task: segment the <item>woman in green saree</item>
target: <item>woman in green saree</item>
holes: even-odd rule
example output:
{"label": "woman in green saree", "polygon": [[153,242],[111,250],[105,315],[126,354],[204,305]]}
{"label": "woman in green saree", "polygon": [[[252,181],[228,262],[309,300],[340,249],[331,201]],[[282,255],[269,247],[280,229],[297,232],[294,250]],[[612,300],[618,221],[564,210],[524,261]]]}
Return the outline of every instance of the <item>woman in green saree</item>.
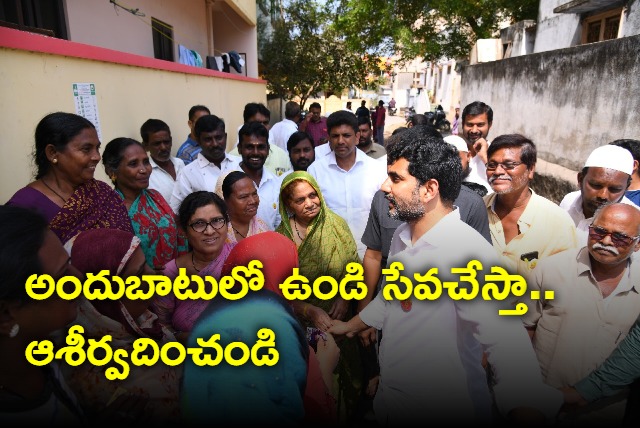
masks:
{"label": "woman in green saree", "polygon": [[[306,277],[311,285],[320,276],[331,276],[339,282],[346,274],[346,265],[351,262],[360,263],[354,239],[345,220],[328,208],[320,191],[320,187],[311,175],[303,171],[296,171],[285,177],[281,185],[279,210],[283,220],[276,231],[292,240],[298,248],[300,274]],[[336,386],[334,390],[338,399],[339,416],[342,421],[347,421],[353,417],[361,391],[362,373],[357,340],[343,340],[340,344],[341,355],[336,372]],[[326,331],[331,325],[333,319],[350,319],[354,314],[353,302],[342,299],[339,295],[329,300],[322,300],[312,295],[309,299],[302,301],[293,301],[292,305],[295,313],[306,327],[313,327]],[[322,289],[325,293],[330,290]],[[322,284],[328,288],[329,284]]]}

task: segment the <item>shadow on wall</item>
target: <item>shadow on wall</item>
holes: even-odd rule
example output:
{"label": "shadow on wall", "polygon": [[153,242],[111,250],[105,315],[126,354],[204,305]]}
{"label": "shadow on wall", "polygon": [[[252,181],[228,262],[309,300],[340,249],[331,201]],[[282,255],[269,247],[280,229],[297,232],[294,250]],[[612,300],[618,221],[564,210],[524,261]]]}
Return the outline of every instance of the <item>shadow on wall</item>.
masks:
{"label": "shadow on wall", "polygon": [[553,176],[536,173],[531,183],[531,188],[538,194],[558,204],[563,199],[565,195],[578,189],[574,183]]}

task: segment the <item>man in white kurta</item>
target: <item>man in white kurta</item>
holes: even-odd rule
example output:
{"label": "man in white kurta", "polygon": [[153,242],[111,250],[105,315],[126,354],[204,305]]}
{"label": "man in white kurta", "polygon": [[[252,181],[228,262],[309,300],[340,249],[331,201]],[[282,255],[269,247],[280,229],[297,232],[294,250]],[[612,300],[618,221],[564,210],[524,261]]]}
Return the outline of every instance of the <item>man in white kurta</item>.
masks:
{"label": "man in white kurta", "polygon": [[[448,298],[446,290],[438,300],[418,300],[413,296],[404,301],[384,299],[384,291],[393,281],[387,279],[380,294],[358,315],[346,323],[334,321],[330,332],[350,336],[370,326],[383,331],[379,354],[381,379],[374,403],[376,417],[381,425],[395,426],[426,421],[440,423],[490,421],[492,401],[486,374],[481,363],[484,351],[493,372],[493,391],[499,411],[506,416],[513,410],[526,407],[539,409],[541,415],[553,416],[560,403],[557,391],[543,385],[535,356],[525,330],[517,317],[500,316],[497,311],[504,305],[482,300],[458,301]],[[424,274],[431,268],[438,267],[437,277],[442,281],[460,281],[460,275],[450,273],[453,267],[465,267],[470,260],[481,260],[486,273],[498,262],[493,248],[478,232],[461,221],[453,202],[459,191],[461,168],[458,152],[439,137],[423,129],[416,128],[406,132],[390,149],[388,178],[381,187],[390,203],[390,216],[406,222],[397,229],[392,240],[388,263],[401,262],[404,267],[403,276],[412,279],[414,273]],[[411,162],[416,163],[416,178],[408,172]],[[479,271],[479,283],[484,283]]]}

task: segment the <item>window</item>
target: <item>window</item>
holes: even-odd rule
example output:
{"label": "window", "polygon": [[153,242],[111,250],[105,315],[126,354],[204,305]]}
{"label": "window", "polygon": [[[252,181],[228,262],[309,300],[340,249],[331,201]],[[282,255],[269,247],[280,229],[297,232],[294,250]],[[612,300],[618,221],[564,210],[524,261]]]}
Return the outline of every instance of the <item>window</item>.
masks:
{"label": "window", "polygon": [[582,43],[592,43],[600,41],[609,40],[617,38],[620,26],[622,10],[622,8],[618,8],[609,11],[586,17],[583,21],[582,34]]}
{"label": "window", "polygon": [[63,39],[68,39],[63,5],[61,0],[0,0],[0,25],[26,31],[39,33]]}
{"label": "window", "polygon": [[155,58],[169,61],[174,61],[173,38],[173,27],[157,19],[152,17],[152,30],[153,38],[154,56]]}

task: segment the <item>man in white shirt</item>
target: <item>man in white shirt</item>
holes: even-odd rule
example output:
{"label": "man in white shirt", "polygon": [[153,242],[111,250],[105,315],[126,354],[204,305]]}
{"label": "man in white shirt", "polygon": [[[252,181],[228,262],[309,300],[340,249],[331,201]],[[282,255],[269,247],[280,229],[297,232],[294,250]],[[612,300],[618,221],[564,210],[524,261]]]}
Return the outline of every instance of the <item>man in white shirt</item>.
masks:
{"label": "man in white shirt", "polygon": [[467,143],[470,156],[469,164],[470,172],[466,179],[468,181],[480,184],[486,187],[489,194],[493,193],[486,176],[487,151],[489,143],[487,139],[489,131],[492,125],[493,117],[493,112],[490,106],[480,101],[476,101],[469,104],[463,109],[462,116],[463,137]]}
{"label": "man in white shirt", "polygon": [[[481,361],[484,351],[495,375],[493,390],[497,407],[503,416],[518,419],[522,416],[523,408],[536,408],[553,417],[561,402],[557,391],[542,384],[539,366],[525,330],[518,319],[500,316],[495,302],[454,300],[443,294],[438,300],[387,300],[383,297],[385,284],[381,293],[356,316],[346,323],[333,319],[330,333],[352,336],[371,325],[383,333],[379,354],[381,382],[374,403],[375,416],[383,427],[418,423],[491,422],[492,398]],[[497,264],[492,247],[478,232],[460,220],[458,209],[452,204],[460,191],[461,166],[458,152],[448,144],[444,144],[435,130],[417,128],[403,133],[401,139],[388,149],[388,177],[382,187],[389,202],[389,216],[405,222],[396,229],[391,243],[389,263],[400,262],[404,267],[403,276],[412,281],[414,272],[423,274],[433,267],[438,268],[437,277],[442,281],[460,281],[459,275],[451,274],[451,268],[466,266],[469,261],[475,259],[483,262],[484,270],[478,273],[478,282],[483,283],[482,276]],[[544,419],[543,413],[532,411],[538,423]],[[400,290],[406,289],[401,281]]]}
{"label": "man in white shirt", "polygon": [[[286,151],[275,145],[270,145],[269,152],[264,167],[278,177],[280,177],[286,171],[290,170],[292,167],[289,161],[288,154]],[[243,124],[256,121],[262,123],[267,130],[270,130],[270,112],[267,107],[260,103],[247,103],[243,111]],[[229,154],[236,157],[240,157],[238,150],[239,139],[237,139],[235,146],[229,152]],[[239,131],[242,126],[237,129]]]}
{"label": "man in white shirt", "polygon": [[238,169],[240,159],[225,153],[227,137],[224,120],[214,115],[206,115],[199,118],[194,127],[196,140],[202,148],[195,161],[186,166],[177,178],[171,198],[170,204],[173,210],[177,213],[180,205],[186,196],[196,191],[214,191],[218,177],[225,171]]}
{"label": "man in white shirt", "polygon": [[582,170],[577,176],[579,190],[567,194],[560,203],[560,207],[566,210],[576,225],[578,241],[578,246],[585,246],[587,242],[588,227],[592,222],[595,211],[600,207],[609,203],[618,202],[634,205],[632,201],[625,197],[625,192],[629,187],[631,175],[633,171],[634,160],[630,152],[624,148],[612,145],[606,145],[594,149],[587,159]]}
{"label": "man in white shirt", "polygon": [[287,142],[290,136],[298,130],[297,122],[300,120],[300,107],[298,103],[293,101],[288,101],[285,106],[285,119],[273,125],[269,132],[269,139],[271,147],[276,146],[286,151],[287,149]]}
{"label": "man in white shirt", "polygon": [[144,148],[149,152],[149,160],[152,167],[152,171],[149,181],[149,189],[156,189],[164,198],[169,203],[175,183],[177,177],[185,166],[184,162],[180,159],[171,156],[172,140],[171,132],[169,126],[161,120],[157,119],[148,119],[141,127],[140,132]]}
{"label": "man in white shirt", "polygon": [[265,161],[269,153],[269,132],[260,122],[250,122],[242,126],[239,132],[239,138],[238,151],[241,155],[242,159],[237,169],[246,173],[254,182],[257,188],[260,199],[257,216],[274,230],[280,223],[280,217],[278,209],[281,179],[264,167]]}
{"label": "man in white shirt", "polygon": [[357,148],[360,135],[358,128],[357,117],[352,113],[341,110],[331,114],[327,119],[327,127],[331,146],[333,151],[322,157],[316,157],[316,161],[306,170],[317,180],[328,207],[343,218],[349,226],[357,246],[360,259],[364,256],[366,247],[361,240],[369,213],[373,197],[386,177],[386,167],[381,163],[371,158]]}

